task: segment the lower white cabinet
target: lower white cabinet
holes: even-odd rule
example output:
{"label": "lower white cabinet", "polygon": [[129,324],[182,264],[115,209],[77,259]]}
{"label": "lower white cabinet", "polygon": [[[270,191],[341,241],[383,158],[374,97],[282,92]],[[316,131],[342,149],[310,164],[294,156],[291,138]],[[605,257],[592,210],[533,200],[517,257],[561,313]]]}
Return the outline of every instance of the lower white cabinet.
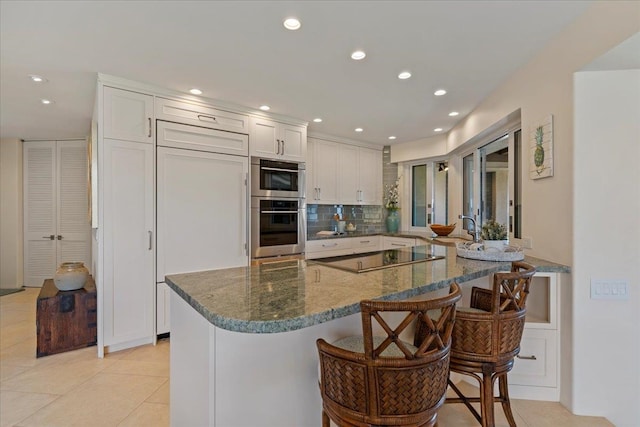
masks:
{"label": "lower white cabinet", "polygon": [[411,247],[416,246],[416,238],[407,238],[397,237],[383,236],[383,250],[392,249],[399,249],[405,247]]}
{"label": "lower white cabinet", "polygon": [[329,257],[353,254],[376,251],[381,249],[381,236],[376,235],[372,236],[366,236],[347,238],[339,238],[318,240],[306,241],[306,259],[312,259]]}
{"label": "lower white cabinet", "polygon": [[99,176],[100,184],[100,219],[99,240],[102,244],[99,250],[98,287],[99,291],[99,316],[101,320],[99,330],[99,354],[103,353],[105,347],[112,351],[153,342],[155,317],[154,236],[155,202],[154,175],[155,145],[127,141],[104,139],[100,152]]}
{"label": "lower white cabinet", "polygon": [[171,290],[165,282],[157,284],[156,295],[156,332],[158,335],[168,333],[170,332],[170,294]]}

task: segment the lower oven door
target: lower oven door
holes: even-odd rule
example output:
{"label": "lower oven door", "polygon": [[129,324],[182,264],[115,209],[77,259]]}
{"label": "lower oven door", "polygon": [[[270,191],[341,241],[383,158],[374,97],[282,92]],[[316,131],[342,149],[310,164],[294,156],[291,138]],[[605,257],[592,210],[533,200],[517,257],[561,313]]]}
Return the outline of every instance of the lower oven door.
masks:
{"label": "lower oven door", "polygon": [[299,254],[304,252],[306,233],[306,210],[304,204],[304,199],[277,199],[252,197],[251,218],[252,258],[260,258],[281,255]]}

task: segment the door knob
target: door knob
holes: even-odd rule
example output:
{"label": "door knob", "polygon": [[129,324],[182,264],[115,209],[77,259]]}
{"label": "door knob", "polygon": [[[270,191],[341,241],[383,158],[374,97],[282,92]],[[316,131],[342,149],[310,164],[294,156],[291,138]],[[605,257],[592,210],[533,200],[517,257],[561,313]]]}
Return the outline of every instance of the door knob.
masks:
{"label": "door knob", "polygon": [[50,235],[48,236],[44,236],[41,238],[53,240],[55,239],[55,235]]}

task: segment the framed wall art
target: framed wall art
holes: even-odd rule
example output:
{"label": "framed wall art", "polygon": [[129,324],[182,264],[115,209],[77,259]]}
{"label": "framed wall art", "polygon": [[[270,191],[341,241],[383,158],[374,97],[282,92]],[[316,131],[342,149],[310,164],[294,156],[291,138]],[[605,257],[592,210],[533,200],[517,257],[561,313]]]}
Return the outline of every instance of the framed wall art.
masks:
{"label": "framed wall art", "polygon": [[552,177],[554,173],[553,164],[553,116],[549,115],[534,125],[530,137],[531,142],[530,149],[529,175],[531,179],[536,179]]}

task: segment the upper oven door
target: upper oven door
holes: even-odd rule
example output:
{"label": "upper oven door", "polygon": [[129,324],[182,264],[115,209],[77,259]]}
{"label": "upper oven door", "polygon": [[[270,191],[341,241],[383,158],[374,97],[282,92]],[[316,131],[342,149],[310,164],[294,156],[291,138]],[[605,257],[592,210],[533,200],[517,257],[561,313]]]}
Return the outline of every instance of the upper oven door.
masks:
{"label": "upper oven door", "polygon": [[283,162],[266,159],[252,158],[251,173],[251,182],[252,180],[251,192],[251,196],[266,197],[304,198],[305,186],[305,167],[304,163]]}

